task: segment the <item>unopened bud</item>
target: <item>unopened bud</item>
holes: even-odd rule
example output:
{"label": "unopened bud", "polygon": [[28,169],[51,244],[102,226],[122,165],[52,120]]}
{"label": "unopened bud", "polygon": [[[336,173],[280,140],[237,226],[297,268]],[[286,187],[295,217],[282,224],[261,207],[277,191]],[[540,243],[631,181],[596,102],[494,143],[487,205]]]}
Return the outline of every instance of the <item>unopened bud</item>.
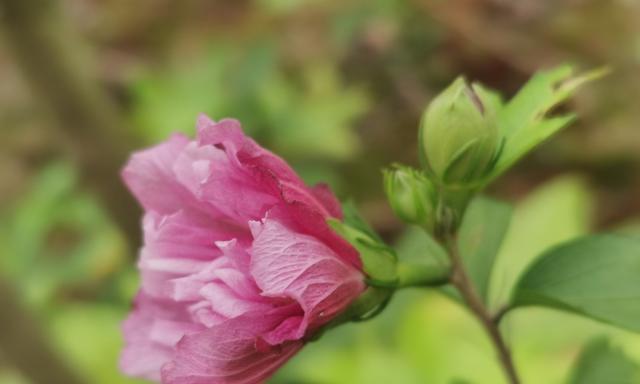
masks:
{"label": "unopened bud", "polygon": [[431,229],[435,214],[434,203],[434,190],[432,184],[421,172],[410,167],[396,165],[391,169],[384,170],[384,185],[386,194],[389,202],[393,210],[398,217],[406,222],[422,226]]}
{"label": "unopened bud", "polygon": [[459,77],[446,89],[434,99],[423,114],[420,130],[420,153],[428,172],[436,179],[445,184],[470,184],[480,180],[487,174],[493,164],[497,149],[499,132],[496,122],[496,100],[478,85],[469,85],[464,78]]}

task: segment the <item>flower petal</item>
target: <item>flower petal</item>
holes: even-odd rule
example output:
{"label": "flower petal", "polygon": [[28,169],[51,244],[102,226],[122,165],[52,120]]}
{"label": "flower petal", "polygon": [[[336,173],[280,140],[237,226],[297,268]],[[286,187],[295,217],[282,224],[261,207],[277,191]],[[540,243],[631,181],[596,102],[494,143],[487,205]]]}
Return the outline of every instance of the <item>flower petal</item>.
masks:
{"label": "flower petal", "polygon": [[173,171],[173,165],[182,150],[188,144],[189,140],[185,135],[175,134],[167,141],[151,148],[134,153],[123,170],[122,175],[125,183],[146,211],[153,211],[161,213],[172,213],[184,206],[185,200],[190,200],[189,193],[178,181]]}
{"label": "flower petal", "polygon": [[237,164],[237,159],[232,158],[236,155],[210,144],[204,145],[193,142],[186,146],[176,161],[175,166],[175,171],[180,181],[198,200],[212,207],[216,212],[220,212],[232,220],[244,222],[248,219],[254,219],[262,217],[269,208],[278,202],[278,198],[268,191],[254,178],[250,172]]}
{"label": "flower petal", "polygon": [[342,209],[340,203],[327,184],[322,183],[314,185],[311,191],[313,195],[323,206],[329,213],[329,216],[339,219],[343,219],[343,214]]}
{"label": "flower petal", "polygon": [[277,338],[265,340],[273,344],[288,340],[302,338],[308,329],[312,330],[325,323],[342,310],[364,290],[363,276],[358,270],[342,260],[333,250],[314,237],[294,232],[275,220],[266,219],[262,222],[252,222],[251,227],[254,239],[251,251],[251,272],[266,297],[287,297],[297,300],[306,315],[298,328],[287,334],[279,332]]}
{"label": "flower petal", "polygon": [[140,292],[135,300],[133,310],[123,325],[123,332],[126,344],[120,358],[120,366],[123,372],[129,375],[159,381],[161,367],[170,360],[176,344],[186,334],[204,329],[191,321],[184,308],[168,301],[156,300]]}
{"label": "flower petal", "polygon": [[280,313],[267,314],[261,312],[248,314],[228,320],[200,333],[185,336],[178,344],[173,360],[162,368],[162,383],[167,384],[236,384],[259,383],[268,377],[302,347],[302,342],[289,342],[277,348],[264,349],[258,347],[261,334],[270,330],[277,326],[283,317]]}

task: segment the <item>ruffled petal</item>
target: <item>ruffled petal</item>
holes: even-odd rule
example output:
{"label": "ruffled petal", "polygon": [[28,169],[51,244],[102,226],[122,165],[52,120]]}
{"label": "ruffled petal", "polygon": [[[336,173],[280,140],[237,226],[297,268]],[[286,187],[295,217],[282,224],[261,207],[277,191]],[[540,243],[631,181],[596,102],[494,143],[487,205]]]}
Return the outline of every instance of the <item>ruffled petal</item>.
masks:
{"label": "ruffled petal", "polygon": [[314,197],[319,201],[329,214],[329,216],[339,219],[343,219],[343,214],[342,209],[340,203],[327,184],[321,183],[315,185],[311,190]]}
{"label": "ruffled petal", "polygon": [[[207,145],[225,149],[228,157],[230,168],[234,168],[235,175],[245,175],[247,179],[241,184],[226,179],[217,183],[208,184],[208,196],[222,194],[220,186],[225,185],[225,190],[243,191],[223,200],[220,205],[239,212],[238,204],[244,207],[245,218],[260,220],[268,211],[272,211],[278,206],[277,210],[283,211],[282,221],[292,222],[299,231],[317,237],[328,245],[342,258],[358,269],[362,269],[361,261],[357,252],[351,245],[339,236],[325,223],[329,217],[342,218],[342,211],[338,201],[326,185],[321,184],[313,188],[309,188],[288,164],[280,157],[261,147],[243,133],[239,122],[232,119],[224,119],[217,123],[202,115],[198,121],[198,141],[201,146]],[[279,203],[265,198],[264,193],[278,199]]]}
{"label": "ruffled petal", "polygon": [[173,165],[183,149],[190,141],[185,135],[175,134],[169,140],[151,148],[134,153],[129,160],[122,172],[122,176],[125,183],[146,211],[153,211],[164,214],[172,213],[184,207],[185,201],[191,199],[189,192],[179,183],[173,171]]}
{"label": "ruffled petal", "polygon": [[154,299],[140,292],[134,301],[134,309],[127,319],[123,324],[123,333],[125,341],[125,346],[120,358],[120,366],[123,372],[129,375],[157,381],[160,379],[160,371],[162,366],[170,361],[177,342],[186,334],[201,331],[205,328],[192,322],[184,307],[171,302]]}
{"label": "ruffled petal", "polygon": [[162,370],[162,384],[238,384],[259,383],[268,377],[302,347],[303,343],[299,341],[286,343],[278,347],[270,348],[260,348],[260,335],[276,327],[281,321],[282,315],[278,313],[272,314],[260,312],[247,314],[228,320],[202,332],[184,337],[178,344],[173,360],[165,365]]}
{"label": "ruffled petal", "polygon": [[249,172],[238,165],[234,155],[214,145],[191,142],[184,149],[176,161],[175,166],[175,171],[181,183],[200,201],[210,205],[212,209],[223,214],[231,220],[246,223],[247,220],[262,217],[269,208],[277,203],[278,199],[261,185]]}
{"label": "ruffled petal", "polygon": [[314,237],[294,232],[275,220],[267,219],[262,222],[253,222],[251,226],[254,240],[251,251],[251,272],[264,296],[273,297],[288,297],[296,300],[304,312],[304,319],[296,329],[289,328],[290,333],[280,332],[273,338],[266,339],[268,343],[277,344],[285,340],[301,339],[308,329],[312,330],[325,323],[342,310],[364,290],[363,276],[357,269],[346,263],[330,248]]}
{"label": "ruffled petal", "polygon": [[261,147],[252,139],[244,135],[240,123],[234,119],[224,119],[216,123],[204,115],[200,115],[197,123],[198,139],[199,145],[209,145],[217,147],[224,148],[232,162],[237,165],[241,165],[248,168],[252,168],[259,167],[268,170],[277,179],[302,185],[303,183],[296,173],[282,158],[267,150]]}

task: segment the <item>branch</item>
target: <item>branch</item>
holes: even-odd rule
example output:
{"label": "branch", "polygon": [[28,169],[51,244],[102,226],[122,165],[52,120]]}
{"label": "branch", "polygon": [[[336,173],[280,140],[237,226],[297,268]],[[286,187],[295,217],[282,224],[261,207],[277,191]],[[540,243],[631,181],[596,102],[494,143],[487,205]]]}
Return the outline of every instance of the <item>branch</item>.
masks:
{"label": "branch", "polygon": [[510,383],[515,384],[520,383],[511,354],[501,334],[497,323],[487,309],[483,302],[478,295],[462,263],[455,237],[450,235],[445,235],[444,243],[449,253],[452,262],[453,270],[453,274],[451,278],[451,282],[458,290],[474,315],[475,315],[484,327],[496,349],[501,364]]}

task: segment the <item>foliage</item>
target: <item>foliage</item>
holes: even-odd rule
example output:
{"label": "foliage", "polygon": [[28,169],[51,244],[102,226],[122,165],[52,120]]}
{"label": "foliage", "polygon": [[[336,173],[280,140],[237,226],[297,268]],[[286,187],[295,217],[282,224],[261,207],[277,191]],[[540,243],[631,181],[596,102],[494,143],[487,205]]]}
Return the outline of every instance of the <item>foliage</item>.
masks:
{"label": "foliage", "polygon": [[640,293],[635,280],[640,269],[640,240],[629,237],[609,235],[599,235],[581,238],[564,244],[544,253],[522,276],[516,287],[512,301],[514,306],[541,305],[571,311],[635,331],[640,331],[640,326],[637,320],[640,315]]}
{"label": "foliage", "polygon": [[640,377],[640,366],[627,357],[624,352],[613,346],[604,338],[599,338],[592,341],[585,347],[581,354],[569,381],[570,384],[594,384],[607,382],[614,383],[636,383]]}
{"label": "foliage", "polygon": [[[490,280],[495,259],[500,249],[511,220],[511,208],[507,204],[482,197],[473,201],[469,207],[461,224],[459,241],[460,253],[471,279],[480,295],[486,302],[488,298]],[[491,218],[490,222],[487,218]]]}

